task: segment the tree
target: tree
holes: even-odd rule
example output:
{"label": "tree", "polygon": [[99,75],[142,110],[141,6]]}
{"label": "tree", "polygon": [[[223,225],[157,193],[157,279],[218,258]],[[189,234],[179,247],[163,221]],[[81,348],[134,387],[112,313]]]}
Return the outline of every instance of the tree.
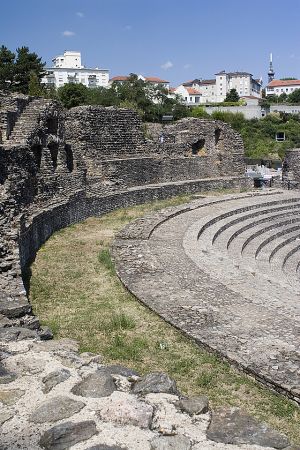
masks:
{"label": "tree", "polygon": [[8,89],[12,86],[14,74],[14,66],[15,54],[9,50],[8,49],[8,48],[3,45],[2,45],[0,49],[0,89],[5,90],[3,89]]}
{"label": "tree", "polygon": [[87,104],[87,101],[89,93],[88,92],[89,88],[80,83],[78,84],[68,83],[58,89],[58,96],[61,101],[65,107],[69,109],[73,107],[82,105]]}
{"label": "tree", "polygon": [[41,85],[38,77],[36,73],[32,71],[31,70],[30,75],[28,89],[28,94],[32,96],[41,96],[43,93],[43,89]]}
{"label": "tree", "polygon": [[229,93],[228,92],[224,101],[227,102],[238,102],[240,98],[236,90],[234,88],[230,90]]}
{"label": "tree", "polygon": [[291,93],[288,97],[288,101],[291,103],[300,103],[300,89],[297,89]]}
{"label": "tree", "polygon": [[14,66],[14,77],[12,89],[15,91],[20,92],[27,94],[29,87],[30,73],[34,72],[39,80],[43,77],[44,73],[44,69],[45,65],[35,52],[31,53],[28,47],[21,47],[17,49],[17,55]]}
{"label": "tree", "polygon": [[198,106],[194,108],[193,108],[191,112],[191,116],[193,117],[200,118],[210,118],[210,116],[206,111],[203,106]]}

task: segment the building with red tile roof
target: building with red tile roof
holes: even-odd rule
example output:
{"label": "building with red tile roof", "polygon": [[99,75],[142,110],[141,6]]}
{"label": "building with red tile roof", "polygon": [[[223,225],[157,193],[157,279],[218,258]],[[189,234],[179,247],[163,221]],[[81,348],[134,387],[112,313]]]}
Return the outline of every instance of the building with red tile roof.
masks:
{"label": "building with red tile roof", "polygon": [[297,89],[300,89],[300,80],[273,80],[267,85],[266,90],[266,95],[274,95],[279,96],[284,93],[288,95],[290,94]]}

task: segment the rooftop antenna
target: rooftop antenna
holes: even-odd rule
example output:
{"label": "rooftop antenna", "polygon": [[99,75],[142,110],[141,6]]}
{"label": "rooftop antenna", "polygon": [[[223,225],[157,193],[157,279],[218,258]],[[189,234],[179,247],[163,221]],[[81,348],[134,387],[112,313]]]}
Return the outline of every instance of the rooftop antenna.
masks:
{"label": "rooftop antenna", "polygon": [[275,77],[275,73],[273,68],[272,53],[270,53],[270,59],[268,75],[268,82],[270,83],[274,78]]}

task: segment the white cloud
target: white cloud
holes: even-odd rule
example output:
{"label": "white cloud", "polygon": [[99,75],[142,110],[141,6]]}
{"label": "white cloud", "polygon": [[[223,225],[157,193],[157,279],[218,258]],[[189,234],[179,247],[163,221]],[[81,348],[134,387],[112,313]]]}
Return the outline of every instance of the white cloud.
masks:
{"label": "white cloud", "polygon": [[167,61],[167,62],[161,65],[161,68],[165,70],[167,70],[173,67],[173,63],[171,61]]}
{"label": "white cloud", "polygon": [[187,69],[191,68],[191,64],[186,64],[182,67],[185,69]]}
{"label": "white cloud", "polygon": [[76,12],[76,15],[81,18],[85,17],[83,16],[85,15],[81,12]]}
{"label": "white cloud", "polygon": [[65,31],[64,32],[63,30],[62,35],[66,37],[70,37],[75,35],[75,32],[67,30]]}
{"label": "white cloud", "polygon": [[126,25],[124,28],[125,31],[131,31],[132,30],[132,26],[130,25]]}

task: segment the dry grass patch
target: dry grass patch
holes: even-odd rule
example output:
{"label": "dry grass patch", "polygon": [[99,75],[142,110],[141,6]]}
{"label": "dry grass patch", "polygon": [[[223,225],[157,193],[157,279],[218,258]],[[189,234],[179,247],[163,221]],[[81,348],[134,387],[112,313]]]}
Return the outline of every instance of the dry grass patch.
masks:
{"label": "dry grass patch", "polygon": [[35,312],[43,323],[51,327],[57,338],[66,337],[77,339],[80,343],[81,351],[88,351],[102,354],[107,363],[120,363],[144,373],[151,371],[165,371],[177,381],[179,388],[184,394],[191,395],[206,393],[214,405],[229,405],[240,406],[247,411],[289,435],[292,440],[300,442],[300,419],[299,408],[292,403],[261,386],[249,377],[238,372],[227,363],[199,347],[148,309],[127,292],[117,277],[109,253],[109,245],[115,233],[130,221],[148,212],[188,201],[190,197],[183,196],[173,199],[119,210],[99,218],[92,218],[54,234],[40,250],[32,267],[30,297]]}

